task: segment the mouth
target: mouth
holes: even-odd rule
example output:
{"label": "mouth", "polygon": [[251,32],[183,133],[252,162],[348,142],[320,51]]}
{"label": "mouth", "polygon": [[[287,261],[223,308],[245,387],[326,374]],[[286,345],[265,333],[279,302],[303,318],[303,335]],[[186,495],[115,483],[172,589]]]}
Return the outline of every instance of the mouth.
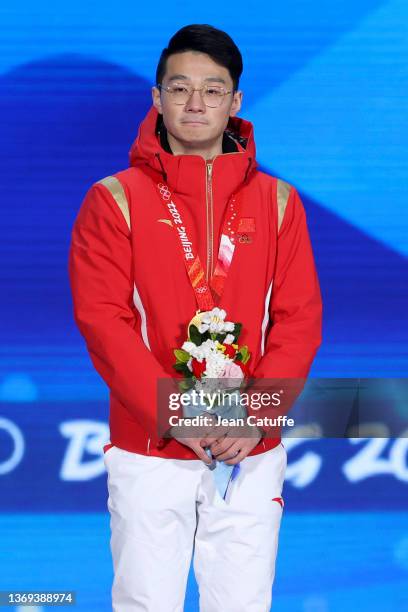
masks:
{"label": "mouth", "polygon": [[206,123],[197,121],[183,121],[182,124],[185,125],[206,125]]}

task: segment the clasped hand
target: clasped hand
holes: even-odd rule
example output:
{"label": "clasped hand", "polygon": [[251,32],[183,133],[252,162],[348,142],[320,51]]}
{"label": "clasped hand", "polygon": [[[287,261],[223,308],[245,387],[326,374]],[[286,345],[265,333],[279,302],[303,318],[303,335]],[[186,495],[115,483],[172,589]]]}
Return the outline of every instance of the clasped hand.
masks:
{"label": "clasped hand", "polygon": [[235,465],[244,459],[258,443],[262,436],[261,430],[258,427],[246,425],[240,426],[216,424],[216,420],[214,418],[213,421],[203,432],[203,427],[200,428],[200,433],[194,437],[185,437],[181,435],[180,426],[176,428],[171,428],[172,437],[190,448],[196,453],[197,457],[207,464],[211,464],[212,460],[204,450],[207,446],[211,451],[212,456],[217,460],[225,462],[228,465]]}

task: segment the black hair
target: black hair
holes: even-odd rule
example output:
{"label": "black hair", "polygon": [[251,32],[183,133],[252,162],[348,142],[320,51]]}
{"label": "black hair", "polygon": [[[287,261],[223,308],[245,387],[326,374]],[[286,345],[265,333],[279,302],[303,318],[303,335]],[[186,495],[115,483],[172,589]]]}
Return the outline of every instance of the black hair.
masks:
{"label": "black hair", "polygon": [[169,56],[178,53],[186,51],[194,51],[207,54],[216,63],[228,69],[233,82],[234,92],[238,89],[239,83],[239,79],[242,73],[243,67],[242,55],[238,48],[230,36],[225,32],[207,24],[194,24],[185,26],[176,32],[169,41],[167,48],[163,49],[156,70],[156,84],[160,85],[166,71],[166,63]]}

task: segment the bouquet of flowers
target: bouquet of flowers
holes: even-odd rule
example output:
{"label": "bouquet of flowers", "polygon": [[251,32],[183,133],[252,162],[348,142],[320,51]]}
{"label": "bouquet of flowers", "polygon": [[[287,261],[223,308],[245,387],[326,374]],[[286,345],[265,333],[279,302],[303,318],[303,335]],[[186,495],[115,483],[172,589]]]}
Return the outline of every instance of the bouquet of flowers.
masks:
{"label": "bouquet of flowers", "polygon": [[238,346],[238,340],[241,330],[242,324],[225,321],[226,311],[216,307],[209,311],[197,313],[188,326],[188,338],[179,349],[174,350],[176,362],[173,366],[177,371],[183,374],[185,379],[181,384],[185,390],[193,387],[200,388],[197,383],[201,382],[204,388],[207,379],[216,379],[216,384],[222,384],[222,378],[228,388],[239,386],[249,374],[247,365],[250,358],[250,354],[246,345]]}
{"label": "bouquet of flowers", "polygon": [[[188,325],[188,338],[179,349],[174,350],[176,362],[173,366],[178,372],[185,376],[179,384],[184,391],[196,390],[205,392],[217,390],[220,398],[218,404],[214,402],[210,414],[221,414],[225,417],[232,414],[236,417],[245,415],[246,411],[240,403],[240,395],[239,391],[249,373],[247,364],[251,356],[246,345],[239,346],[238,341],[242,324],[225,321],[226,311],[215,307],[210,311],[198,312]],[[239,472],[240,468],[239,463],[233,466],[214,460],[209,467],[213,471],[216,487],[223,499],[225,499],[229,484]],[[210,410],[205,401],[198,406],[193,405],[183,405],[184,416],[193,416],[201,412]],[[229,391],[219,394],[220,387]],[[211,458],[211,450],[207,447],[206,452]],[[229,397],[229,402],[225,400],[226,393]],[[229,403],[229,410],[225,405]],[[234,401],[231,405],[231,396]]]}

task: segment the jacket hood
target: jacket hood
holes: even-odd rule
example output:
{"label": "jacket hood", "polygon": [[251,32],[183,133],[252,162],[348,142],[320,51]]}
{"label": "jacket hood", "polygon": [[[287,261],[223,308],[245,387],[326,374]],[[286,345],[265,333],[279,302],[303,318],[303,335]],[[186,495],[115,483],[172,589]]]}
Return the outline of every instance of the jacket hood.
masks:
{"label": "jacket hood", "polygon": [[[191,183],[191,177],[205,171],[205,161],[200,155],[174,155],[166,151],[161,144],[158,132],[161,116],[153,105],[140,125],[138,133],[129,151],[129,162],[131,167],[139,167],[150,173],[157,174],[156,179],[162,181],[175,191],[185,191],[187,183]],[[225,133],[235,141],[236,147],[236,152],[217,155],[214,160],[215,164],[214,171],[221,172],[228,185],[227,191],[231,193],[238,188],[241,183],[248,182],[257,165],[252,123],[239,117],[230,117]]]}

